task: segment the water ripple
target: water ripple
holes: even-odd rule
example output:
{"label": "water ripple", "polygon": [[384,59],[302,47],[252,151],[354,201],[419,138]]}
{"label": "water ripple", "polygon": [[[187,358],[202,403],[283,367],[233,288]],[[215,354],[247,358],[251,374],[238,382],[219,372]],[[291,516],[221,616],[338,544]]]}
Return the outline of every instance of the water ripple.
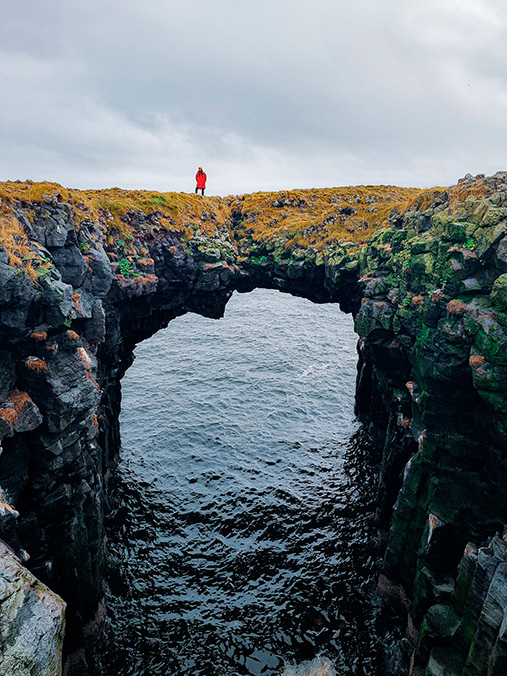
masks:
{"label": "water ripple", "polygon": [[136,349],[136,361],[124,379],[122,417],[123,459],[115,479],[114,501],[117,507],[109,523],[109,608],[112,637],[107,652],[98,658],[104,676],[230,676],[262,674],[266,676],[375,674],[376,652],[369,597],[373,560],[369,543],[373,537],[371,516],[375,471],[371,461],[373,447],[352,416],[357,354],[351,320],[334,305],[319,306],[271,291],[259,290],[250,294],[233,297],[221,322],[188,315],[180,318]]}

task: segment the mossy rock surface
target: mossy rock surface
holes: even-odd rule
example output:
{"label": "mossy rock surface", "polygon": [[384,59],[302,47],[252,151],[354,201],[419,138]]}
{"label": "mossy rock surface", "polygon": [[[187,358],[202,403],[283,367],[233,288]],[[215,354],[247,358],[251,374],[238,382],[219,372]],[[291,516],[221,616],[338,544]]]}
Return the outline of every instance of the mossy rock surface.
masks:
{"label": "mossy rock surface", "polygon": [[502,311],[507,311],[507,273],[506,273],[499,276],[494,283],[491,293],[491,301],[495,307],[499,308]]}

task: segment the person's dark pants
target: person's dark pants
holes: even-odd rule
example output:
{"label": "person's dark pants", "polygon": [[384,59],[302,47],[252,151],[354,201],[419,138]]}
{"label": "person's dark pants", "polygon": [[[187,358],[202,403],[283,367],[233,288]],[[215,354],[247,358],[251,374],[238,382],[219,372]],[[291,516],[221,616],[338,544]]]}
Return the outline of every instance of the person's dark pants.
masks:
{"label": "person's dark pants", "polygon": [[200,188],[196,187],[195,192],[195,194],[198,194],[198,190],[201,190],[203,197],[204,195],[204,188]]}

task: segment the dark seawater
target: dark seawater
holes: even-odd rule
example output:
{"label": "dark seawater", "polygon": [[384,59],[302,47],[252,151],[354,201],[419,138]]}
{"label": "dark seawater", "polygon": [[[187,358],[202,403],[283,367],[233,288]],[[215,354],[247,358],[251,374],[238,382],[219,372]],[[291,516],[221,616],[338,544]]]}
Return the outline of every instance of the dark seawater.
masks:
{"label": "dark seawater", "polygon": [[123,452],[113,491],[117,510],[109,525],[109,607],[111,634],[101,673],[111,676],[190,676],[326,674],[374,676],[377,672],[377,639],[374,631],[371,598],[374,563],[372,509],[376,483],[375,448],[354,419],[353,404],[356,370],[356,340],[351,319],[335,305],[321,305],[266,289],[232,297],[220,322],[189,314],[170,323],[169,327],[136,348],[136,361],[124,378],[121,423]]}

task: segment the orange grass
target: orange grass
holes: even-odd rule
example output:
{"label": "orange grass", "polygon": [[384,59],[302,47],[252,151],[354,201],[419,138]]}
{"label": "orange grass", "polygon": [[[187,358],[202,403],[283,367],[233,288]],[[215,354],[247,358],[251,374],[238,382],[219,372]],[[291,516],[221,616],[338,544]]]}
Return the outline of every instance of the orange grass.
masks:
{"label": "orange grass", "polygon": [[100,390],[100,387],[96,380],[92,377],[91,372],[91,361],[88,355],[83,347],[78,347],[77,350],[78,353],[84,366],[87,379],[91,381],[98,390]]}
{"label": "orange grass", "polygon": [[491,190],[487,183],[485,178],[474,179],[474,182],[465,182],[459,183],[455,186],[449,189],[449,208],[451,213],[455,210],[459,203],[463,203],[470,196],[480,199],[485,197],[489,194]]}
{"label": "orange grass", "polygon": [[26,272],[33,282],[36,278],[36,272],[31,261],[36,258],[36,256],[29,245],[26,235],[19,221],[11,214],[7,212],[4,214],[0,213],[0,248],[8,253],[10,266],[22,269]]}
{"label": "orange grass", "polygon": [[[232,230],[232,214],[237,213],[241,220],[235,229],[234,238],[258,244],[278,239],[286,247],[312,248],[317,252],[336,242],[349,242],[359,247],[370,239],[375,232],[386,225],[389,214],[394,209],[401,214],[411,207],[424,210],[446,189],[449,193],[451,210],[471,195],[477,198],[485,196],[490,189],[486,179],[479,178],[471,182],[463,182],[451,188],[420,189],[391,186],[360,186],[267,192],[221,198],[196,195],[192,193],[175,193],[144,190],[124,190],[116,187],[102,190],[80,190],[64,188],[56,183],[42,182],[0,182],[0,246],[9,252],[11,266],[24,268],[33,279],[36,275],[30,259],[33,255],[21,226],[12,215],[13,205],[21,206],[31,221],[35,218],[37,206],[49,199],[70,204],[76,230],[85,218],[97,222],[100,226],[111,255],[115,253],[121,258],[137,255],[148,257],[148,250],[134,241],[157,226],[177,233],[184,240],[190,240],[196,231],[205,236]],[[143,218],[141,226],[133,226],[140,212],[153,217],[154,226]]]}
{"label": "orange grass", "polygon": [[13,404],[13,406],[4,407],[0,408],[0,415],[5,419],[10,420],[13,424],[18,421],[19,414],[23,409],[26,402],[30,402],[32,401],[28,394],[25,392],[15,390],[10,392],[4,406],[6,403]]}
{"label": "orange grass", "polygon": [[[360,244],[370,239],[376,230],[384,226],[391,211],[396,208],[401,214],[416,202],[426,191],[415,188],[401,188],[393,186],[357,186],[351,187],[284,191],[280,193],[257,193],[243,196],[233,201],[233,208],[241,209],[243,217],[238,233],[259,243],[279,237],[285,240],[287,249],[295,245],[304,248],[311,246],[317,250],[323,249],[326,245],[335,241],[347,241]],[[273,204],[281,203],[280,207]]]}
{"label": "orange grass", "polygon": [[[163,193],[145,190],[124,190],[116,187],[102,190],[87,190],[67,189],[56,183],[42,182],[7,182],[0,183],[0,197],[2,201],[0,213],[10,213],[14,204],[26,206],[26,213],[33,219],[32,204],[37,203],[42,204],[48,197],[69,204],[72,208],[77,228],[85,218],[101,222],[105,232],[116,233],[121,239],[133,234],[133,229],[124,219],[131,213],[158,214],[161,227],[181,232],[188,237],[194,233],[189,224],[200,225],[202,234],[212,234],[217,225],[224,225],[229,215],[227,204],[220,198],[206,197],[184,193]],[[114,239],[108,239],[108,245],[113,243]]]}
{"label": "orange grass", "polygon": [[25,359],[25,364],[30,370],[41,373],[49,371],[48,366],[46,362],[39,358],[28,357],[30,358]]}

